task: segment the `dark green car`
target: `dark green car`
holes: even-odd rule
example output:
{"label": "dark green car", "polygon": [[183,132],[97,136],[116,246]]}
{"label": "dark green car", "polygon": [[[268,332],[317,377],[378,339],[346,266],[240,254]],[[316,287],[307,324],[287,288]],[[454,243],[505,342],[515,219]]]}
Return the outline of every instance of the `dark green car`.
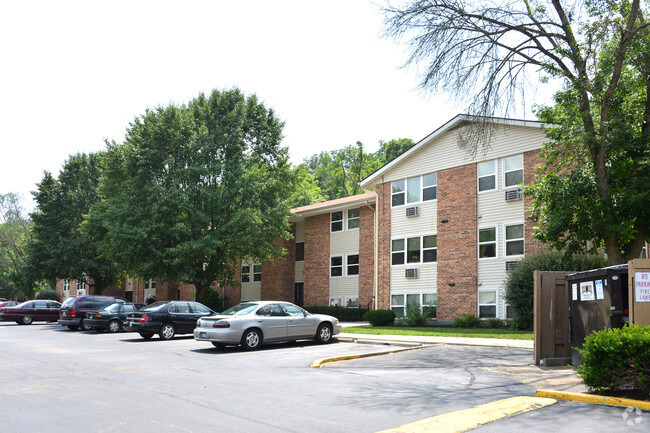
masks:
{"label": "dark green car", "polygon": [[136,311],[145,306],[143,303],[114,303],[104,307],[98,311],[93,313],[87,313],[86,319],[84,321],[87,326],[98,331],[102,331],[106,330],[113,333],[117,332],[123,329],[123,324],[126,318],[127,314]]}

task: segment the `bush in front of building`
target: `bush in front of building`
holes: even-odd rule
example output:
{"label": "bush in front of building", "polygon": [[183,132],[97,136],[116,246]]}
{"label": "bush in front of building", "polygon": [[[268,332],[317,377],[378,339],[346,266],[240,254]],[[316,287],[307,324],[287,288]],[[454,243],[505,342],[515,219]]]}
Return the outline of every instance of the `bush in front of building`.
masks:
{"label": "bush in front of building", "polygon": [[45,288],[36,293],[35,295],[35,299],[57,300],[58,296],[55,289]]}
{"label": "bush in front of building", "polygon": [[367,321],[373,326],[386,326],[394,324],[396,316],[395,312],[391,310],[371,310],[366,312],[363,316],[363,320]]}
{"label": "bush in front of building", "polygon": [[423,312],[418,304],[414,302],[409,302],[406,307],[406,316],[405,318],[407,323],[412,326],[424,326],[426,322],[427,318]]}
{"label": "bush in front of building", "polygon": [[609,329],[592,333],[586,337],[583,347],[580,351],[582,360],[577,370],[585,385],[589,386],[592,390],[603,391],[607,390],[618,391],[639,391],[647,397],[650,392],[650,326],[633,325],[619,329]]}
{"label": "bush in front of building", "polygon": [[458,328],[474,328],[479,325],[480,321],[475,315],[471,314],[464,313],[457,317],[452,320],[452,326]]}
{"label": "bush in front of building", "polygon": [[534,271],[562,271],[575,272],[601,268],[607,265],[607,261],[602,254],[584,254],[568,256],[562,252],[556,251],[549,251],[527,256],[519,262],[517,267],[508,273],[505,284],[506,294],[506,301],[515,312],[511,324],[512,329],[529,330],[533,329],[534,317]]}
{"label": "bush in front of building", "polygon": [[325,306],[303,306],[304,309],[313,314],[326,314],[335,317],[343,322],[352,322],[364,320],[363,317],[368,310],[366,309],[355,307],[326,306]]}

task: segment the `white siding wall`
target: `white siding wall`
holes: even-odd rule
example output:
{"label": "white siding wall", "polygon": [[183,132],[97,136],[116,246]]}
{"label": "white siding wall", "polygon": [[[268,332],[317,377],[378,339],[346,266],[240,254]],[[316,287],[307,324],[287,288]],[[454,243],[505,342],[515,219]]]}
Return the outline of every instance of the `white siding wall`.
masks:
{"label": "white siding wall", "polygon": [[[437,200],[432,200],[415,204],[410,204],[391,208],[391,239],[437,234]],[[390,285],[392,294],[427,293],[437,293],[437,263],[421,263],[391,266],[391,280]],[[415,205],[419,207],[419,215],[414,217],[406,217],[406,208]],[[406,268],[418,268],[418,278],[406,278],[405,273]]]}
{"label": "white siding wall", "polygon": [[297,282],[304,282],[304,261],[300,261],[295,263],[295,277],[294,281]]}
{"label": "white siding wall", "polygon": [[475,158],[470,158],[465,147],[460,147],[457,143],[458,130],[447,131],[436,138],[435,142],[425,145],[419,150],[384,174],[384,181],[391,181],[464,165],[469,163],[489,160],[522,153],[531,150],[541,148],[545,140],[543,133],[540,129],[532,127],[511,126],[498,131],[486,153],[479,151]]}
{"label": "white siding wall", "polygon": [[[347,209],[343,210],[344,219],[343,224],[344,228],[342,231],[330,233],[330,256],[343,256],[343,276],[339,277],[330,277],[330,298],[337,298],[343,300],[349,298],[358,299],[358,275],[346,276],[346,256],[352,254],[359,254],[359,229],[347,229]],[[358,208],[358,206],[349,208],[351,209]]]}

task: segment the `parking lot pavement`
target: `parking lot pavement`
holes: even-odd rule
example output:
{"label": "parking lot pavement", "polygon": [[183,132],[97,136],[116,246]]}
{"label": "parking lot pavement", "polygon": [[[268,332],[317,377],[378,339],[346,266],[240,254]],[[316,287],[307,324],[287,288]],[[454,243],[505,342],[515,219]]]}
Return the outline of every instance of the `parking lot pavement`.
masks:
{"label": "parking lot pavement", "polygon": [[[524,348],[435,344],[412,350],[329,363],[319,368],[309,368],[315,359],[384,352],[394,347],[386,344],[336,343],[325,345],[303,342],[267,346],[256,352],[248,352],[232,347],[220,350],[186,336],[163,342],[157,338],[146,341],[131,333],[72,332],[58,325],[33,325],[29,327],[0,323],[0,364],[4,367],[0,380],[0,412],[3,416],[3,431],[74,432],[134,431],[143,432],[199,432],[221,430],[231,432],[303,432],[375,432],[515,397],[534,397],[539,383],[531,369],[532,350]],[[574,402],[559,402],[551,406],[501,420],[482,428],[504,425],[499,431],[520,431],[518,419],[525,425],[538,425],[532,431],[551,430],[555,432],[602,431],[589,415],[593,411],[593,419],[613,428],[622,418],[626,408],[595,407],[589,410]],[[573,408],[585,429],[565,429],[561,419],[572,415]],[[560,371],[542,369],[539,377],[556,380]],[[650,420],[646,412],[632,419]],[[5,416],[23,413],[30,416]]]}

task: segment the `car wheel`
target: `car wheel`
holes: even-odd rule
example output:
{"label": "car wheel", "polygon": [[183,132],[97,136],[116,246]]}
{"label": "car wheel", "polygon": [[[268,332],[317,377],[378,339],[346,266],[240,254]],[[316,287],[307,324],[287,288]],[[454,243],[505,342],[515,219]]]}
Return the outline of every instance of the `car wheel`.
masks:
{"label": "car wheel", "polygon": [[151,333],[140,333],[140,335],[143,339],[148,340],[152,338],[153,336],[153,334]]}
{"label": "car wheel", "polygon": [[159,333],[160,338],[166,340],[172,339],[174,337],[175,333],[175,329],[173,325],[169,323],[166,323],[161,326]]}
{"label": "car wheel", "polygon": [[20,319],[21,323],[25,325],[29,325],[32,324],[33,320],[34,319],[30,316],[22,316]]}
{"label": "car wheel", "polygon": [[85,319],[81,319],[79,326],[79,329],[83,331],[90,331],[91,329],[91,327],[86,325],[86,324],[84,320]]}
{"label": "car wheel", "polygon": [[254,350],[258,349],[262,342],[262,332],[258,329],[250,329],[245,331],[242,337],[241,341],[241,345],[244,350]]}
{"label": "car wheel", "polygon": [[80,327],[77,325],[67,325],[68,329],[74,331],[78,329]]}
{"label": "car wheel", "polygon": [[110,320],[107,326],[107,330],[112,333],[115,333],[119,331],[122,327],[122,325],[120,321],[118,320]]}
{"label": "car wheel", "polygon": [[321,344],[325,344],[330,342],[332,338],[332,326],[326,323],[321,323],[317,330],[316,337],[316,341]]}
{"label": "car wheel", "polygon": [[212,345],[217,348],[220,349],[226,347],[226,345],[222,343],[214,342],[212,342]]}

